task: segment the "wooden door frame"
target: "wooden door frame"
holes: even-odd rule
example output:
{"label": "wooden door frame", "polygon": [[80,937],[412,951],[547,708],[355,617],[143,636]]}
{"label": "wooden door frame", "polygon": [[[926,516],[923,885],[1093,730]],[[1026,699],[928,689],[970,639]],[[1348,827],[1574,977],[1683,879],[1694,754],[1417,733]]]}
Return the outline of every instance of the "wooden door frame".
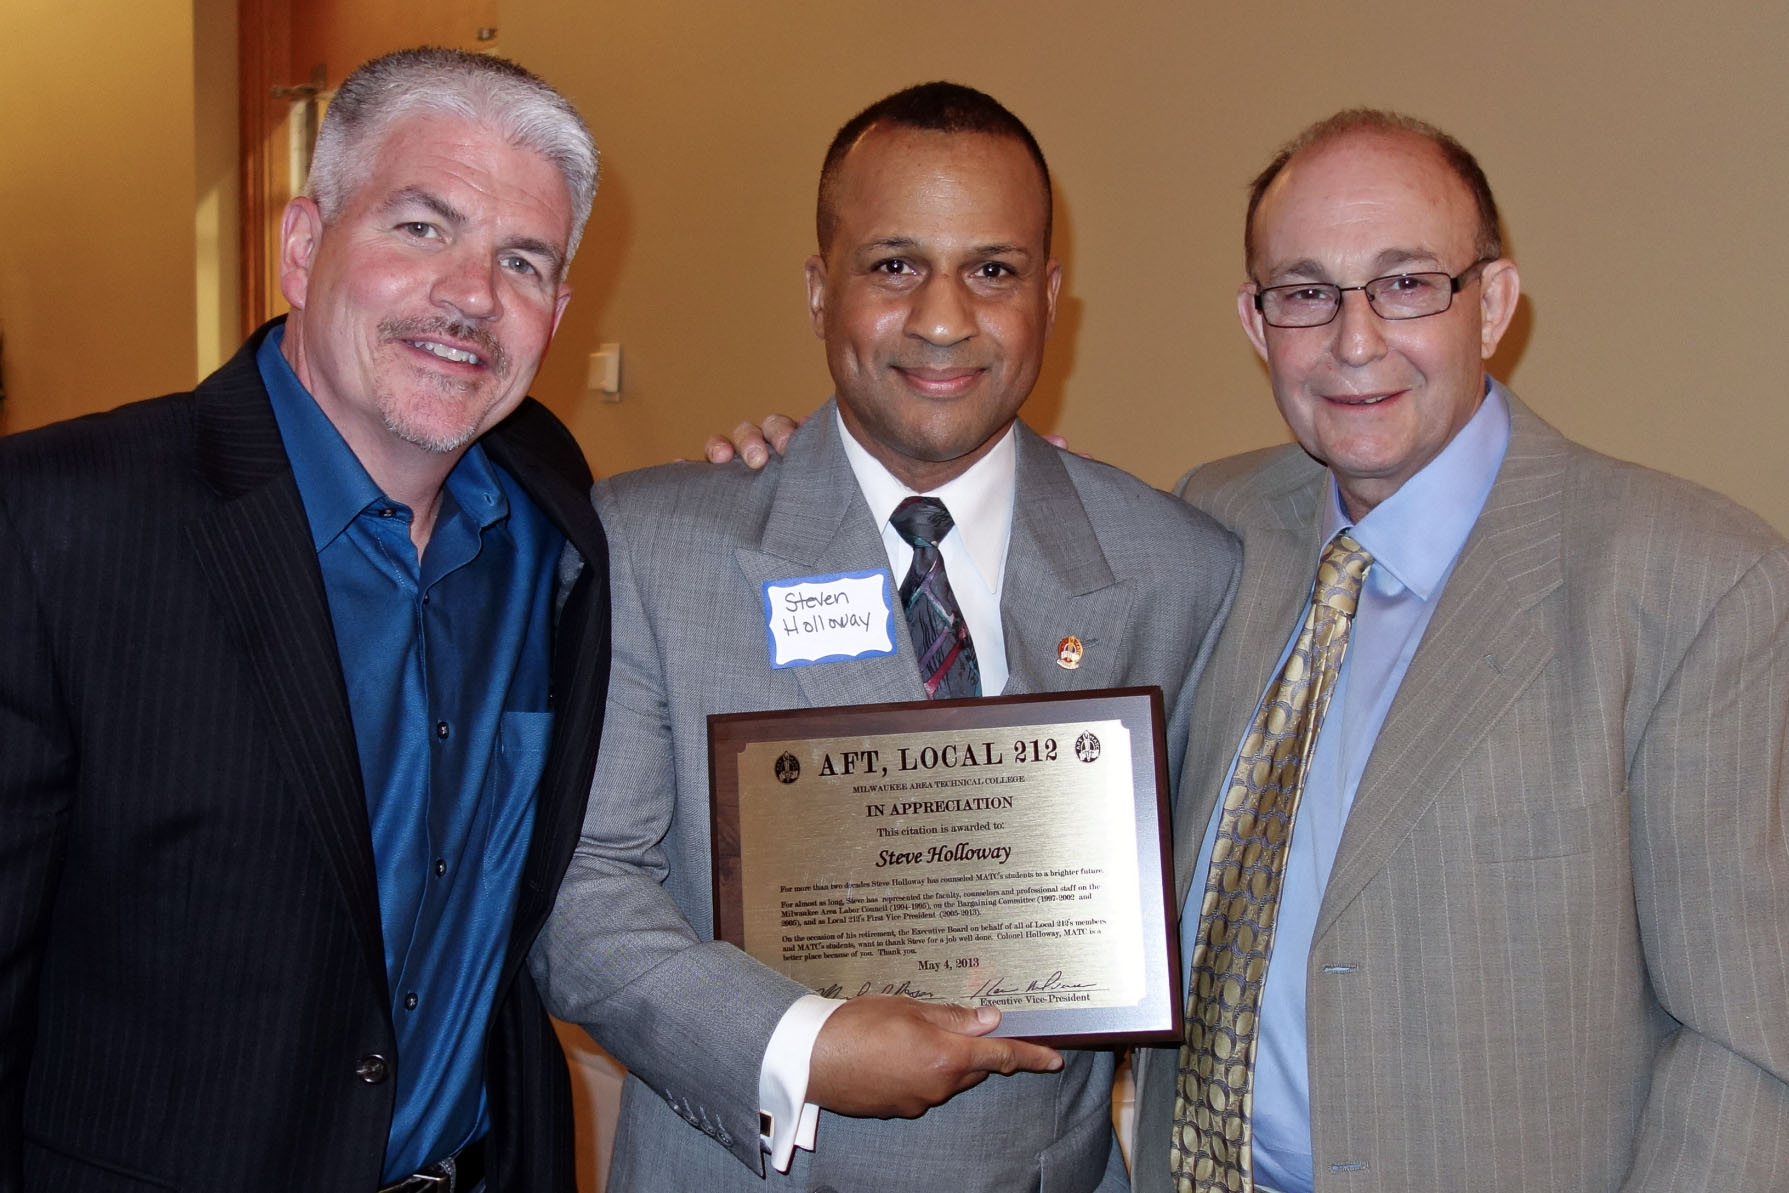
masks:
{"label": "wooden door frame", "polygon": [[[285,206],[303,180],[294,178],[292,140],[307,130],[295,127],[300,100],[319,96],[330,83],[317,63],[328,53],[338,53],[338,86],[342,69],[381,53],[416,44],[454,45],[473,51],[491,51],[496,33],[494,0],[457,0],[437,5],[439,22],[413,29],[415,15],[388,0],[378,0],[376,20],[353,25],[350,47],[317,45],[314,7],[298,8],[295,22],[294,4],[311,6],[314,0],[238,0],[238,38],[242,328],[244,336],[288,307],[279,291],[278,235]],[[344,14],[324,5],[329,20],[369,13]]]}
{"label": "wooden door frame", "polygon": [[238,0],[239,34],[239,116],[242,333],[244,337],[285,307],[278,286],[277,229],[293,187],[287,153],[276,147],[283,138],[275,138],[290,118],[290,100],[277,98],[274,89],[292,86],[290,0]]}

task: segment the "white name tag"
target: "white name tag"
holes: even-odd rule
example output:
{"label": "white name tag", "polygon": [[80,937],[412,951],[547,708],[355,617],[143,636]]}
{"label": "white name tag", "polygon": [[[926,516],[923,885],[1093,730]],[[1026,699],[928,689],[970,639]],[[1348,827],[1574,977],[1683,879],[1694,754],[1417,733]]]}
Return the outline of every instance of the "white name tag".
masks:
{"label": "white name tag", "polygon": [[762,586],[770,656],[774,667],[780,668],[894,654],[895,649],[888,572],[879,570],[769,581]]}

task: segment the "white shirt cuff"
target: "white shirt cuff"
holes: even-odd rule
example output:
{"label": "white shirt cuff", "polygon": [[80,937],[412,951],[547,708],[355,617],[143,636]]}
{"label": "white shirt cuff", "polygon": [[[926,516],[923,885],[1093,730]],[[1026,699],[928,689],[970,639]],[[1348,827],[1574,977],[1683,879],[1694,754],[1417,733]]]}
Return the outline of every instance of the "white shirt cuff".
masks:
{"label": "white shirt cuff", "polygon": [[788,1172],[796,1147],[814,1151],[819,1107],[805,1101],[813,1049],[822,1025],[843,1002],[809,993],[796,1000],[783,1015],[768,1042],[760,1073],[759,1092],[761,1123],[771,1128],[760,1136],[761,1147],[770,1154],[771,1164],[780,1172]]}

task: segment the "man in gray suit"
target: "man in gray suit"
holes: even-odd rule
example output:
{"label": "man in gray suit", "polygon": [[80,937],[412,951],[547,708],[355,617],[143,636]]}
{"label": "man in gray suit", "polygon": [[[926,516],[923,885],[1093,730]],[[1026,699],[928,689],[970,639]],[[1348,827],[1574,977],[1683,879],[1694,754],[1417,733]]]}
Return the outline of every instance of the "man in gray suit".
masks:
{"label": "man in gray suit", "polygon": [[1196,468],[1180,493],[1242,538],[1245,566],[1235,609],[1197,695],[1175,833],[1185,958],[1215,938],[1206,876],[1239,743],[1305,614],[1320,551],[1344,529],[1372,556],[1340,679],[1308,767],[1288,848],[1255,1039],[1251,1122],[1230,1180],[1197,1119],[1211,1092],[1189,1053],[1153,1049],[1140,1056],[1136,1188],[1411,1193],[1457,1190],[1781,1190],[1789,1173],[1789,547],[1755,517],[1692,485],[1596,454],[1563,438],[1482,371],[1517,306],[1518,273],[1502,252],[1491,191],[1472,156],[1438,130],[1382,112],[1345,112],[1306,131],[1255,182],[1238,310],[1298,443]]}
{"label": "man in gray suit", "polygon": [[[820,253],[806,264],[811,321],[824,342],[837,392],[766,471],[672,464],[599,484],[596,501],[610,535],[615,638],[610,703],[584,836],[533,965],[555,1013],[581,1023],[630,1070],[611,1177],[615,1189],[1045,1190],[1054,1193],[1124,1186],[1110,1127],[1111,1056],[986,1037],[998,1014],[882,996],[826,1001],[725,944],[712,942],[706,716],[722,712],[924,699],[944,669],[919,664],[904,617],[894,616],[896,651],[779,668],[768,650],[765,585],[875,571],[890,597],[919,553],[889,525],[915,493],[942,501],[955,527],[935,537],[980,676],[944,675],[945,690],[1011,694],[1157,684],[1168,706],[1170,772],[1179,773],[1192,696],[1239,567],[1234,544],[1204,516],[1113,469],[1059,453],[1015,420],[1038,374],[1061,275],[1049,252],[1050,188],[1043,156],[1022,123],[984,94],[950,84],[926,84],[876,103],[839,131],[822,170],[817,218]],[[1059,647],[1071,635],[1083,644],[1078,668],[1061,666]]]}

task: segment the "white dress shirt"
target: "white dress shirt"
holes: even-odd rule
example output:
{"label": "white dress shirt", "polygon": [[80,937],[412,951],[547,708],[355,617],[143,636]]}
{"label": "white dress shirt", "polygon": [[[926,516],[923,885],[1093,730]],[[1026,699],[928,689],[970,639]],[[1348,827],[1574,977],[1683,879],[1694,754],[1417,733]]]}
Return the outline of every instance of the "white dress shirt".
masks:
{"label": "white dress shirt", "polygon": [[[961,475],[928,493],[918,494],[898,480],[854,438],[840,417],[838,427],[844,451],[873,518],[880,527],[892,579],[890,594],[897,594],[912,562],[914,550],[888,521],[898,504],[912,495],[932,496],[943,502],[955,525],[937,546],[973,643],[983,695],[1000,694],[1009,678],[999,604],[1015,500],[1016,445],[1011,427],[996,445]],[[806,994],[786,1011],[768,1042],[760,1076],[759,1106],[771,1129],[760,1140],[777,1170],[787,1172],[796,1147],[814,1150],[819,1107],[805,1100],[813,1046],[825,1021],[843,1001]]]}

